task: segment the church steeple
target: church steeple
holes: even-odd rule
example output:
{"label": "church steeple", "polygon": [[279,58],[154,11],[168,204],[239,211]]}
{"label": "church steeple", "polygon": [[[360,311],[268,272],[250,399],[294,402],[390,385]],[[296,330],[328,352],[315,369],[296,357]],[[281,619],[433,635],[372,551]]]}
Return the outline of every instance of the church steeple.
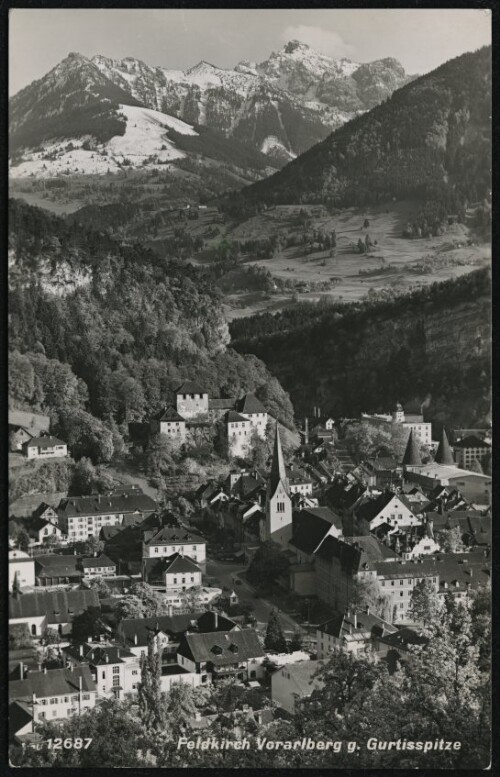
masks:
{"label": "church steeple", "polygon": [[289,487],[281,444],[278,424],[277,422],[273,451],[271,470],[268,488],[270,498],[273,496],[280,482],[282,482],[287,493],[289,493]]}
{"label": "church steeple", "polygon": [[410,434],[408,440],[405,452],[403,458],[402,466],[415,466],[419,467],[423,465],[422,464],[420,453],[417,442],[413,436],[413,430],[410,430]]}
{"label": "church steeple", "polygon": [[455,464],[452,453],[445,430],[444,426],[443,426],[441,438],[438,447],[435,458],[435,462],[444,465],[453,465]]}

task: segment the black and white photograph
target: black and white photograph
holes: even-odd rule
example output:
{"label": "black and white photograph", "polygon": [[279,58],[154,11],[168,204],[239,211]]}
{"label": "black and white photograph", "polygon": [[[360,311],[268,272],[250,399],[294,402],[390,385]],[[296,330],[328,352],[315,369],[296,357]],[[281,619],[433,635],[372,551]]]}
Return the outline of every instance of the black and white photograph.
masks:
{"label": "black and white photograph", "polygon": [[492,380],[492,8],[113,8],[11,8],[8,17],[8,405],[5,564],[8,569],[8,749],[10,768],[87,769],[320,769],[487,770],[491,768]]}

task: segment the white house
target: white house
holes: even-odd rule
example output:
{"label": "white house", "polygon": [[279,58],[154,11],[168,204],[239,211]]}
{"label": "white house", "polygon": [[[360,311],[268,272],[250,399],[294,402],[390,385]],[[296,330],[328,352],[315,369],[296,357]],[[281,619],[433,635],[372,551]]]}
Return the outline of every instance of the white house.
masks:
{"label": "white house", "polygon": [[72,667],[88,665],[95,683],[98,697],[122,699],[128,694],[136,693],[141,674],[139,658],[126,648],[114,645],[100,645],[80,644],[63,648],[63,654],[68,664]]}
{"label": "white house", "polygon": [[186,423],[185,418],[178,413],[176,409],[172,407],[168,408],[159,412],[150,422],[150,429],[153,434],[158,433],[165,435],[174,445],[182,445],[186,440]]}
{"label": "white house", "polygon": [[176,409],[183,419],[190,420],[196,418],[208,416],[209,406],[209,400],[208,393],[202,388],[192,381],[184,381],[176,390]]}
{"label": "white house", "polygon": [[395,530],[399,528],[408,527],[419,525],[421,521],[414,513],[412,507],[404,495],[393,493],[388,491],[382,493],[377,498],[368,500],[355,509],[356,518],[361,518],[367,521],[369,526],[371,532],[383,523],[387,523],[391,528]]}
{"label": "white house", "polygon": [[22,444],[22,449],[25,456],[29,459],[36,459],[59,458],[66,457],[68,454],[66,443],[51,435],[42,435],[44,436],[34,437]]}
{"label": "white house", "polygon": [[85,578],[92,579],[104,577],[115,577],[117,569],[116,563],[103,554],[102,555],[82,559],[82,567]]}
{"label": "white house", "polygon": [[34,560],[29,554],[18,549],[11,549],[9,552],[9,590],[12,590],[14,583],[21,589],[26,587],[35,586],[35,564]]}
{"label": "white house", "polygon": [[192,559],[179,553],[176,553],[168,557],[160,558],[143,558],[143,575],[145,582],[157,589],[163,590],[170,594],[175,594],[186,591],[192,588],[201,586],[202,580],[202,570]]}
{"label": "white house", "polygon": [[177,526],[166,525],[157,530],[155,529],[145,531],[143,537],[143,558],[155,558],[171,556],[177,553],[189,557],[198,564],[204,566],[206,562],[206,540],[194,532],[185,529]]}
{"label": "white house", "polygon": [[9,700],[23,702],[29,705],[35,723],[42,721],[65,720],[75,714],[80,714],[94,708],[96,703],[97,689],[88,666],[81,666],[72,668],[48,669],[41,671],[29,671],[24,679],[16,680],[9,682]]}
{"label": "white house", "polygon": [[244,458],[249,453],[253,429],[252,422],[246,417],[231,409],[226,416],[227,438],[228,452],[231,457],[240,458]]}
{"label": "white house", "polygon": [[180,642],[178,650],[178,663],[189,672],[195,672],[201,675],[201,685],[223,679],[248,680],[264,678],[265,671],[262,665],[265,655],[255,630],[248,628],[238,630],[196,633],[185,633]]}
{"label": "white house", "polygon": [[262,440],[266,438],[266,430],[268,419],[268,414],[266,409],[253,393],[248,393],[235,403],[235,411],[250,421],[251,430],[256,432]]}

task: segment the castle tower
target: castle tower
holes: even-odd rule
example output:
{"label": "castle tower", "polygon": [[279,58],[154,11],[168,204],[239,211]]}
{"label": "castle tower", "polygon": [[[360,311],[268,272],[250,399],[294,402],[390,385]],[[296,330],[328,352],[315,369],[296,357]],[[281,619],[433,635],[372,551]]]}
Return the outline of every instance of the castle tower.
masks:
{"label": "castle tower", "polygon": [[404,467],[421,467],[422,465],[419,448],[417,442],[413,436],[413,430],[410,430],[410,434],[408,440],[402,463]]}
{"label": "castle tower", "polygon": [[393,423],[394,422],[402,423],[405,421],[405,417],[404,410],[400,402],[398,402],[395,409],[392,414]]}
{"label": "castle tower", "polygon": [[443,426],[441,438],[438,447],[435,458],[435,462],[442,465],[454,465],[455,463],[445,430],[444,426]]}
{"label": "castle tower", "polygon": [[286,547],[292,535],[292,505],[288,480],[286,474],[285,464],[281,446],[278,423],[277,422],[270,477],[268,483],[266,495],[265,522],[263,540],[272,540]]}

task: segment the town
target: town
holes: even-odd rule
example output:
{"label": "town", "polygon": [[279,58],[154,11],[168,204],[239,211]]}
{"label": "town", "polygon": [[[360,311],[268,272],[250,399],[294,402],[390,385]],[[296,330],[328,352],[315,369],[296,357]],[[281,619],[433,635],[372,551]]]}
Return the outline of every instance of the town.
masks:
{"label": "town", "polygon": [[[462,605],[491,583],[491,476],[483,473],[491,459],[491,429],[441,429],[436,440],[423,414],[407,413],[399,402],[386,414],[363,413],[358,419],[325,418],[315,406],[294,437],[252,393],[237,399],[218,399],[193,381],[184,381],[175,391],[170,405],[142,425],[131,424],[130,446],[140,445],[148,434],[159,435],[181,448],[189,430],[220,426],[231,467],[228,476],[211,480],[182,495],[189,509],[164,508],[135,485],[111,487],[106,494],[35,493],[12,502],[9,509],[9,702],[16,743],[35,746],[41,721],[62,722],[110,699],[136,699],[155,659],[163,693],[182,683],[201,699],[188,724],[198,732],[210,733],[216,720],[201,692],[229,681],[240,689],[240,712],[259,725],[295,714],[298,704],[323,686],[317,671],[334,651],[371,656],[394,672],[401,662],[411,660],[412,647],[426,644],[426,622],[435,605],[434,618],[449,598]],[[65,442],[51,435],[48,417],[12,409],[9,414],[11,456],[33,460],[65,458],[70,452]],[[253,449],[264,444],[268,453],[260,467],[251,464]],[[365,455],[363,441],[380,435],[379,446]],[[387,452],[387,438],[395,435],[402,455]]]}

